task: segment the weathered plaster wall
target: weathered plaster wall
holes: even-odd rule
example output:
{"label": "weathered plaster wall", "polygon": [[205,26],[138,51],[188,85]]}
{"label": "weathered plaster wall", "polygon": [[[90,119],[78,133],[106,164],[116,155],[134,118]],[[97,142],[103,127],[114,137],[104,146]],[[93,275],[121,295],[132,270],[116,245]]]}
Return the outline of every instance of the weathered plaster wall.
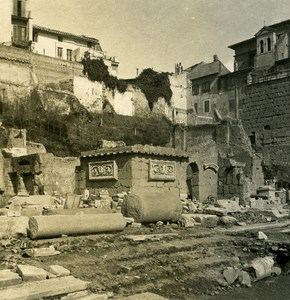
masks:
{"label": "weathered plaster wall", "polygon": [[[186,167],[187,163],[185,159],[181,160],[174,158],[165,157],[161,156],[148,155],[142,157],[135,155],[132,160],[132,193],[138,195],[142,195],[142,193],[147,193],[159,191],[164,194],[165,198],[167,193],[175,194],[177,198],[181,194],[186,193]],[[175,180],[155,180],[149,179],[149,161],[150,159],[158,161],[166,161],[175,162],[176,174]]]}
{"label": "weathered plaster wall", "polygon": [[1,6],[0,13],[0,29],[1,27],[0,34],[0,43],[7,43],[7,44],[11,43],[11,36],[12,30],[11,19],[11,15],[13,11],[13,1],[1,0],[0,1],[0,8]]}
{"label": "weathered plaster wall", "polygon": [[[83,189],[86,188],[92,191],[92,193],[95,193],[94,190],[103,189],[107,189],[111,196],[118,192],[127,191],[131,188],[132,184],[132,161],[131,163],[132,155],[122,155],[124,156],[116,155],[111,156],[101,157],[85,158],[81,158],[81,165],[77,172],[77,179],[78,185],[77,189],[78,193],[82,193]],[[113,179],[111,180],[89,180],[89,169],[88,164],[91,162],[103,162],[110,161],[115,160],[117,164],[118,170],[118,180]]]}
{"label": "weathered plaster wall", "polygon": [[81,76],[74,76],[73,89],[73,91],[75,95],[79,100],[82,105],[86,107],[89,111],[94,112],[100,112],[102,111],[103,99],[102,101],[103,95],[103,85],[102,83],[90,81],[87,77]]}
{"label": "weathered plaster wall", "polygon": [[53,156],[53,154],[48,153],[46,154],[39,154],[41,159],[41,168],[42,172],[39,176],[41,181],[44,186],[44,189],[47,194],[53,194],[54,191],[58,192],[60,195],[64,196],[68,193],[71,194],[75,193],[76,186],[75,185],[75,171],[76,167],[80,165],[80,159],[75,157],[70,157],[62,158]]}

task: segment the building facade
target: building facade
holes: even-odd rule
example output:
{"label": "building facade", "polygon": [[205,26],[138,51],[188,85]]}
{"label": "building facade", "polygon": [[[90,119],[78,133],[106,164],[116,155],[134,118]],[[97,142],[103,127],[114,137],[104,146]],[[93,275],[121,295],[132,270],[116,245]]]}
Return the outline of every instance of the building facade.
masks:
{"label": "building facade", "polygon": [[102,49],[98,40],[94,38],[61,31],[33,24],[32,15],[30,9],[30,0],[0,0],[0,43],[5,45],[23,48],[31,51],[35,53],[47,56],[64,60],[80,62],[87,52],[92,59],[102,58],[108,67],[109,73],[117,77],[119,61],[117,57],[107,55]]}

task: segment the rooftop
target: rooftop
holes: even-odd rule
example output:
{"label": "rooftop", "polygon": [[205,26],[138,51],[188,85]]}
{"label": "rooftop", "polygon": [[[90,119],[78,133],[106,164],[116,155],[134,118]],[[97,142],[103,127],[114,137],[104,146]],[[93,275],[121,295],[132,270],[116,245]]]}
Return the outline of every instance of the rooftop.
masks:
{"label": "rooftop", "polygon": [[187,69],[185,70],[188,70],[188,78],[191,80],[207,76],[216,74],[220,74],[220,75],[229,73],[230,71],[223,65],[221,61],[217,60],[210,63],[208,63],[202,62]]}
{"label": "rooftop", "polygon": [[180,149],[176,149],[172,148],[155,146],[147,145],[141,145],[139,144],[137,145],[120,147],[112,148],[96,149],[98,150],[86,151],[81,153],[81,157],[85,158],[92,157],[104,156],[122,154],[146,154],[172,157],[187,158],[189,157],[188,153]]}
{"label": "rooftop", "polygon": [[99,45],[99,40],[91,37],[88,37],[84,35],[78,35],[71,33],[66,32],[41,26],[37,25],[33,25],[33,29],[37,31],[48,32],[56,35],[65,37],[69,37],[77,39],[88,42],[91,42]]}

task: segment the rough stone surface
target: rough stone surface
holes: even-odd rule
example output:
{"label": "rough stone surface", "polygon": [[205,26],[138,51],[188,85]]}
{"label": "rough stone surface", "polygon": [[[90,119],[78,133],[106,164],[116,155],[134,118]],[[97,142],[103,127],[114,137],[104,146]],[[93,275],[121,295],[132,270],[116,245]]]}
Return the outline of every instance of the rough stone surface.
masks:
{"label": "rough stone surface", "polygon": [[226,213],[239,212],[241,211],[241,208],[238,201],[230,200],[217,200],[217,204],[221,207],[222,207],[228,212]]}
{"label": "rough stone surface", "polygon": [[219,217],[218,217],[215,215],[197,214],[193,214],[194,220],[201,224],[202,227],[211,228],[213,228],[217,226],[218,224]]}
{"label": "rough stone surface", "polygon": [[227,210],[224,208],[217,207],[212,206],[204,208],[204,213],[206,214],[210,214],[215,215],[220,217],[228,215],[227,214]]}
{"label": "rough stone surface", "polygon": [[27,282],[19,285],[4,289],[0,289],[0,299],[10,300],[37,299],[47,298],[56,296],[75,292],[87,289],[89,282],[83,281],[75,278],[71,276],[66,276],[53,279],[43,280],[32,282]]}
{"label": "rough stone surface", "polygon": [[277,276],[279,276],[282,272],[281,268],[280,267],[274,266],[273,268],[272,266],[271,273]]}
{"label": "rough stone surface", "polygon": [[26,249],[25,252],[28,256],[33,257],[38,257],[51,256],[55,255],[60,254],[60,252],[55,250],[54,246],[52,244],[51,246],[44,248],[40,248]]}
{"label": "rough stone surface", "polygon": [[24,281],[32,281],[43,280],[47,278],[47,272],[43,269],[28,265],[17,265],[17,271]]}
{"label": "rough stone surface", "polygon": [[156,294],[148,292],[145,293],[137,294],[127,297],[123,298],[123,300],[165,300],[168,298],[165,298]]}
{"label": "rough stone surface", "polygon": [[20,276],[16,273],[15,273],[10,270],[6,269],[7,270],[1,270],[0,273],[0,287],[5,287],[13,285],[16,285],[22,282],[22,280]]}
{"label": "rough stone surface", "polygon": [[237,224],[237,219],[235,217],[229,216],[224,216],[220,218],[221,225],[222,224],[226,226],[229,227],[233,226]]}
{"label": "rough stone surface", "polygon": [[250,276],[248,272],[242,270],[239,275],[238,278],[239,281],[241,285],[248,287],[251,287],[251,280]]}
{"label": "rough stone surface", "polygon": [[234,269],[233,267],[229,267],[229,268],[224,269],[223,274],[224,277],[229,284],[231,284],[235,282],[239,275],[241,271],[238,269]]}
{"label": "rough stone surface", "polygon": [[27,236],[28,224],[28,217],[20,217],[14,218],[2,216],[0,216],[0,237],[7,236],[12,236],[16,237],[23,236]]}
{"label": "rough stone surface", "polygon": [[61,266],[57,265],[50,265],[48,269],[48,271],[57,276],[57,277],[68,276],[70,275],[70,271],[67,269]]}
{"label": "rough stone surface", "polygon": [[267,256],[267,257],[260,258],[256,258],[256,259],[252,261],[251,265],[254,269],[255,270],[256,280],[258,280],[271,276],[272,268],[274,264],[274,261],[272,257]]}
{"label": "rough stone surface", "polygon": [[197,223],[193,217],[193,215],[191,214],[182,214],[180,219],[179,222],[181,226],[187,228],[191,228],[195,226],[196,226]]}
{"label": "rough stone surface", "polygon": [[262,231],[259,231],[258,234],[258,239],[261,240],[268,240],[267,234],[266,236]]}

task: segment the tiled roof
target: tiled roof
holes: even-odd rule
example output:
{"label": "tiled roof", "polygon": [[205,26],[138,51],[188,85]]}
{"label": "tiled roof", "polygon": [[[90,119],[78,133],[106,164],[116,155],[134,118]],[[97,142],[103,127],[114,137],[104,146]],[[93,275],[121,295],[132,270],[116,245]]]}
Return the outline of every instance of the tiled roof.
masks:
{"label": "tiled roof", "polygon": [[85,158],[92,157],[104,156],[120,154],[146,154],[162,156],[174,157],[187,158],[189,157],[188,153],[180,149],[176,149],[172,148],[155,146],[147,145],[132,145],[134,146],[130,146],[111,148],[107,148],[89,151],[86,151],[81,153],[81,157]]}
{"label": "tiled roof", "polygon": [[196,66],[190,71],[189,70],[188,78],[191,80],[207,76],[215,74],[220,74],[220,75],[224,74],[229,73],[229,71],[219,60],[209,63],[201,63]]}
{"label": "tiled roof", "polygon": [[55,34],[59,36],[62,36],[74,38],[84,41],[90,42],[98,44],[99,43],[98,39],[92,38],[93,37],[88,37],[84,35],[78,35],[71,33],[66,32],[57,30],[44,27],[36,25],[33,25],[33,29],[37,30],[38,31],[47,32]]}

